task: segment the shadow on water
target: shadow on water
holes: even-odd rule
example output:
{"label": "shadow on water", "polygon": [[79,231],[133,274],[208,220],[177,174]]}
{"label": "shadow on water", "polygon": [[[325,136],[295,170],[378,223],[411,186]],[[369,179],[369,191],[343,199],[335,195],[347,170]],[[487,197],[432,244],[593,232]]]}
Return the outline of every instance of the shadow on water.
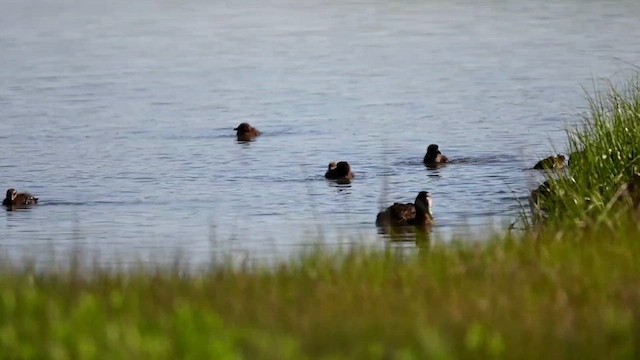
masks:
{"label": "shadow on water", "polygon": [[477,156],[463,157],[451,157],[447,165],[460,164],[468,164],[472,165],[476,164],[480,165],[493,164],[498,164],[513,163],[518,161],[520,159],[516,156],[511,154],[482,154]]}
{"label": "shadow on water", "polygon": [[447,163],[434,163],[432,164],[428,164],[423,165],[428,169],[431,170],[436,170],[447,166],[449,164]]}
{"label": "shadow on water", "polygon": [[36,205],[32,206],[19,206],[9,207],[3,206],[6,212],[8,213],[23,212],[27,212],[33,209]]}
{"label": "shadow on water", "polygon": [[254,142],[258,140],[255,138],[252,139],[248,140],[235,140],[236,143],[241,145],[245,148],[247,148]]}
{"label": "shadow on water", "polygon": [[382,235],[382,238],[392,244],[402,244],[400,243],[413,244],[419,248],[429,248],[431,245],[431,238],[432,228],[430,227],[426,229],[417,228],[412,226],[406,226],[402,227],[377,227],[378,234]]}
{"label": "shadow on water", "polygon": [[[476,165],[499,164],[505,164],[518,162],[520,160],[517,156],[510,154],[481,154],[476,156],[466,156],[460,157],[450,156],[448,162],[437,164],[432,167],[436,168],[447,167],[447,166],[464,164],[465,165]],[[392,163],[393,167],[412,166],[425,166],[430,169],[432,165],[427,166],[423,162],[422,157],[412,157],[412,158],[400,160]]]}
{"label": "shadow on water", "polygon": [[335,187],[351,187],[352,181],[354,180],[349,179],[331,180],[325,179],[329,184]]}
{"label": "shadow on water", "polygon": [[80,206],[84,207],[99,206],[121,206],[144,205],[169,205],[174,204],[174,202],[168,201],[147,200],[139,199],[135,199],[133,200],[127,200],[113,201],[107,200],[85,201],[61,201],[59,200],[39,201],[37,205],[31,206],[27,209],[32,209],[46,207],[75,207]]}

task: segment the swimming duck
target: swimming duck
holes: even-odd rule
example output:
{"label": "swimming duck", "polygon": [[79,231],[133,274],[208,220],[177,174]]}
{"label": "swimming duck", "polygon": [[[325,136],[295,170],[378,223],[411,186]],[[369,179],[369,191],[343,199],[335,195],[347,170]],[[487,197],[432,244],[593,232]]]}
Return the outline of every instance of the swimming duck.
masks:
{"label": "swimming duck", "polygon": [[237,141],[250,141],[257,137],[261,135],[261,132],[254,127],[247,123],[242,123],[235,128],[233,129],[237,131],[236,137],[237,136]]}
{"label": "swimming duck", "polygon": [[7,207],[10,210],[16,208],[26,207],[37,204],[38,198],[35,197],[28,193],[18,193],[15,189],[11,188],[7,190],[5,199],[3,201],[2,205]]}
{"label": "swimming duck", "polygon": [[427,148],[427,152],[423,160],[424,164],[428,166],[435,166],[446,163],[449,161],[445,155],[440,152],[438,144],[430,144]]}
{"label": "swimming duck", "polygon": [[559,154],[555,156],[551,156],[541,160],[534,165],[533,169],[559,169],[564,167],[565,163],[565,157],[566,156]]}
{"label": "swimming duck", "polygon": [[415,199],[414,203],[408,203],[404,204],[400,203],[395,203],[385,210],[378,213],[376,220],[376,226],[427,226],[433,224],[435,221],[431,211],[432,205],[432,199],[430,193],[421,190]]}
{"label": "swimming duck", "polygon": [[336,180],[350,180],[354,178],[355,174],[351,170],[349,163],[345,161],[341,161],[339,162],[333,162],[329,163],[327,172],[325,174],[325,179]]}

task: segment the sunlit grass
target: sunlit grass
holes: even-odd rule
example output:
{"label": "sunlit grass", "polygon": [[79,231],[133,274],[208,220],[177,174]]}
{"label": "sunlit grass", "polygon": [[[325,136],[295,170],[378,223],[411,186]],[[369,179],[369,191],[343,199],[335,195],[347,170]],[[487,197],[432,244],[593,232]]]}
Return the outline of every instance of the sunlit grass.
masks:
{"label": "sunlit grass", "polygon": [[628,210],[620,206],[621,187],[640,171],[640,75],[637,75],[621,86],[610,85],[608,89],[589,98],[589,112],[584,117],[580,125],[568,131],[570,157],[570,165],[567,171],[549,172],[551,195],[542,200],[541,205],[550,221],[579,224],[595,221],[599,222],[603,221],[614,222]]}

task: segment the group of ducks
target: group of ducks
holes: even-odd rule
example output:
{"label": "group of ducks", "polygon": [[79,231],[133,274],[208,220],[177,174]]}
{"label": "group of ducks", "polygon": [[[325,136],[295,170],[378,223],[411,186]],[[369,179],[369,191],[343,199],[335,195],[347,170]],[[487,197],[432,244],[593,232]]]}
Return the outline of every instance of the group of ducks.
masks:
{"label": "group of ducks", "polygon": [[[18,193],[15,189],[11,188],[7,190],[5,198],[1,204],[9,210],[21,209],[28,208],[38,203],[38,198],[28,193]],[[238,141],[251,141],[262,133],[247,123],[243,123],[233,129],[237,131],[237,137]]]}
{"label": "group of ducks", "polygon": [[[435,221],[432,211],[433,203],[431,195],[426,191],[420,191],[416,197],[414,203],[395,203],[377,214],[376,225],[380,227],[401,227],[405,226],[426,227],[432,225]],[[19,193],[12,188],[7,190],[6,196],[2,204],[9,210],[27,208],[38,203],[38,198],[28,193]],[[349,182],[356,177],[347,161],[343,161],[329,163],[325,176],[326,179],[342,182]],[[438,144],[432,144],[427,147],[427,151],[422,162],[428,167],[437,167],[450,161],[439,149]],[[261,135],[260,131],[248,123],[242,123],[235,128],[237,140],[243,142],[251,141]],[[535,165],[533,169],[563,168],[565,158],[562,154],[541,160]]]}
{"label": "group of ducks", "polygon": [[[431,195],[426,191],[420,191],[413,203],[395,203],[379,213],[376,218],[376,225],[380,227],[391,227],[414,226],[419,227],[432,225],[435,221],[432,212],[433,201]],[[325,174],[325,179],[334,180],[340,183],[348,183],[355,178],[355,173],[352,171],[349,163],[345,161],[329,163],[328,168]],[[427,152],[423,160],[424,164],[429,167],[436,167],[450,161],[439,149],[438,144],[432,144],[427,147]],[[235,128],[237,140],[242,142],[251,141],[262,134],[254,127],[247,123],[242,123]]]}

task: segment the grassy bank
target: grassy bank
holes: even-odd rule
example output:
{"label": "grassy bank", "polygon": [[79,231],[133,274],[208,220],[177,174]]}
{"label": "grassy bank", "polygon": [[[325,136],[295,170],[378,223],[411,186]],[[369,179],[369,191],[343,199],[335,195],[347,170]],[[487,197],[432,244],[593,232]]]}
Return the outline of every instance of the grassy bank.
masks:
{"label": "grassy bank", "polygon": [[5,358],[260,358],[269,359],[330,358],[588,358],[639,357],[640,331],[640,231],[634,222],[622,230],[602,228],[574,233],[547,230],[533,238],[502,238],[474,244],[436,244],[413,255],[355,250],[336,254],[318,250],[275,268],[236,268],[224,266],[192,276],[181,275],[179,271],[134,271],[123,273],[66,271],[38,274],[28,269],[5,269],[0,277],[0,357]]}
{"label": "grassy bank", "polygon": [[[636,75],[622,85],[610,84],[609,88],[588,98],[589,110],[580,125],[568,130],[570,165],[567,169],[549,173],[549,194],[541,199],[539,204],[551,222],[566,224],[583,224],[591,222],[615,222],[628,213],[628,205],[638,206],[629,202],[624,189],[636,173],[640,172],[640,75]],[[631,194],[639,200],[640,194]]]}

